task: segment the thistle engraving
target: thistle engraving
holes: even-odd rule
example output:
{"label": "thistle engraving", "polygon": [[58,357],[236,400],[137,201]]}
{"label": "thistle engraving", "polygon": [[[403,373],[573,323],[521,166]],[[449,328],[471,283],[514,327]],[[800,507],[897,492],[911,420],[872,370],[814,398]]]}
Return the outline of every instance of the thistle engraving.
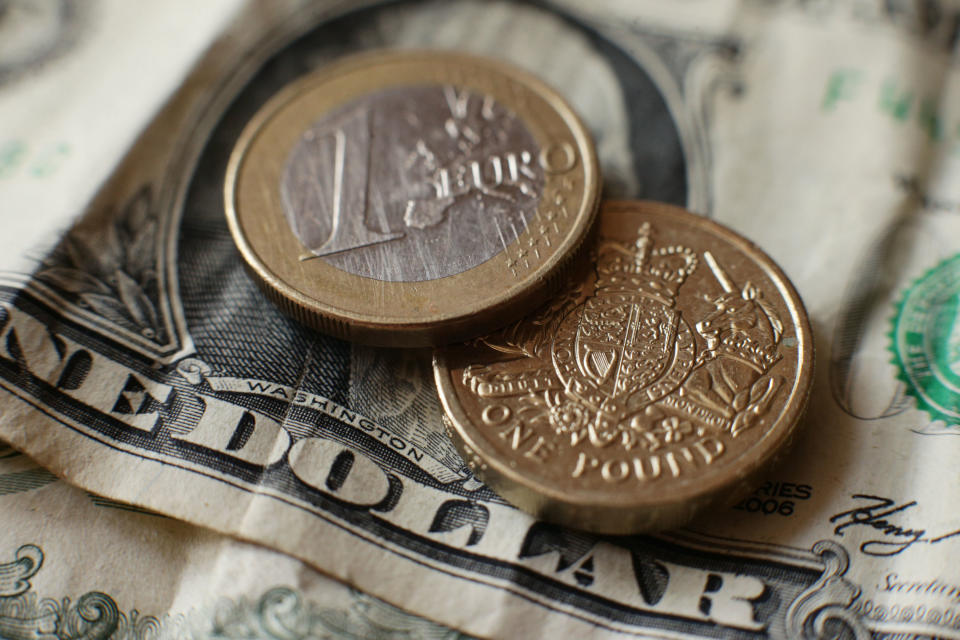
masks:
{"label": "thistle engraving", "polygon": [[[574,449],[577,458],[572,477],[595,471],[608,481],[682,474],[687,467],[708,465],[724,454],[727,442],[764,423],[783,379],[776,371],[784,322],[760,289],[749,282],[738,285],[709,250],[697,251],[678,244],[656,245],[654,227],[644,222],[637,230],[634,242],[602,241],[597,247],[593,272],[536,316],[477,342],[504,355],[494,363],[469,366],[463,372],[463,383],[484,405],[485,424],[510,440],[513,449],[528,454],[535,445],[539,451]],[[709,269],[714,289],[681,296],[682,288],[696,269]],[[537,442],[542,434],[552,435],[550,443]]]}

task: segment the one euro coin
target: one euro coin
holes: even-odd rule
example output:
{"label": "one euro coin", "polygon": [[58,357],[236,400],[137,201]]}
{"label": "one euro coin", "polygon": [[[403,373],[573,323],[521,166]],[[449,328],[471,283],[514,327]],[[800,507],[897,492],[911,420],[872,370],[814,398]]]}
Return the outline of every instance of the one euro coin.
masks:
{"label": "one euro coin", "polygon": [[595,219],[600,187],[595,151],[587,130],[561,95],[533,76],[502,62],[449,52],[422,51],[364,53],[324,67],[288,86],[266,104],[242,132],[230,159],[224,188],[228,225],[250,273],[274,303],[301,322],[339,337],[375,345],[420,346],[446,343],[486,333],[528,313],[554,294]]}

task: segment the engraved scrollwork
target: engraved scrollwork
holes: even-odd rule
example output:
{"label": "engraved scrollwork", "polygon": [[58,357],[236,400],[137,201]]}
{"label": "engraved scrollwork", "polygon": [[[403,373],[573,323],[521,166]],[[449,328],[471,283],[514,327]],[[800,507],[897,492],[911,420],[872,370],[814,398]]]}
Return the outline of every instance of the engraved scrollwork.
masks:
{"label": "engraved scrollwork", "polygon": [[182,638],[232,640],[259,638],[274,640],[302,640],[333,637],[381,638],[386,637],[461,638],[459,633],[359,592],[351,592],[350,607],[325,608],[307,598],[298,589],[282,586],[268,588],[258,598],[219,598],[215,604],[204,604],[179,614],[143,615],[134,608],[127,613],[121,612],[114,597],[98,590],[86,593],[73,602],[68,596],[60,599],[38,597],[27,580],[40,569],[45,554],[37,545],[24,545],[17,550],[16,560],[0,565],[0,638],[7,640],[154,640],[160,638]]}
{"label": "engraved scrollwork", "polygon": [[309,612],[299,595],[292,589],[284,587],[273,588],[262,596],[259,605],[262,626],[268,631],[271,637],[281,640],[292,640],[307,636],[309,632]]}
{"label": "engraved scrollwork", "polygon": [[[849,565],[848,555],[843,547],[831,541],[823,540],[814,544],[812,551],[821,557],[824,564],[824,571],[816,582],[798,595],[788,608],[786,618],[786,627],[789,638],[812,639],[828,637],[827,629],[830,624],[834,630],[832,637],[851,637],[857,640],[867,640],[872,636],[850,606],[860,594],[860,588],[850,582],[844,577]],[[836,634],[837,626],[847,632],[840,635]]]}
{"label": "engraved scrollwork", "polygon": [[7,640],[105,640],[109,638],[137,640],[149,640],[156,637],[161,623],[153,616],[141,616],[135,609],[128,615],[120,612],[114,599],[107,594],[95,591],[84,594],[73,604],[70,598],[56,599],[38,597],[29,581],[41,568],[45,553],[37,546],[28,544],[18,548],[15,561],[0,565],[0,638]]}
{"label": "engraved scrollwork", "polygon": [[115,601],[109,595],[99,592],[89,592],[79,598],[75,607],[66,609],[61,619],[60,635],[71,640],[105,640],[111,637],[118,627],[120,619],[120,613]]}
{"label": "engraved scrollwork", "polygon": [[213,372],[213,368],[206,362],[198,358],[185,358],[177,363],[176,370],[190,385],[198,385]]}
{"label": "engraved scrollwork", "polygon": [[16,596],[30,589],[29,579],[39,571],[43,561],[43,553],[39,548],[33,545],[24,545],[16,550],[15,560],[7,563],[0,564],[0,597],[7,597]]}

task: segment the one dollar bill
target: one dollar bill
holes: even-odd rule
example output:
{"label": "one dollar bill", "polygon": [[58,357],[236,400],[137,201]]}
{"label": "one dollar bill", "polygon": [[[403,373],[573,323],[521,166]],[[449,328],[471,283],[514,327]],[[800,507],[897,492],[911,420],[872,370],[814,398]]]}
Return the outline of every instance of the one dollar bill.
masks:
{"label": "one dollar bill", "polygon": [[[957,190],[957,85],[951,60],[956,9],[894,11],[891,4],[786,2],[528,3],[463,1],[421,3],[223,4],[225,29],[201,56],[180,66],[186,75],[90,204],[49,202],[37,215],[53,242],[26,250],[10,240],[0,335],[0,383],[5,389],[0,437],[83,489],[281,550],[386,601],[466,633],[497,637],[628,634],[654,636],[882,637],[893,633],[960,638],[960,539],[955,462],[960,451],[960,267],[960,194]],[[608,194],[674,202],[733,226],[765,248],[797,284],[812,318],[817,345],[817,382],[795,449],[751,496],[676,533],[622,538],[595,536],[538,522],[511,507],[471,476],[444,435],[427,353],[368,349],[310,332],[278,313],[246,277],[223,220],[222,193],[226,159],[241,128],[267,99],[292,79],[348,53],[377,47],[443,47],[497,56],[528,68],[561,90],[581,114],[597,140]],[[12,216],[32,216],[29,199],[18,196]],[[24,101],[3,104],[13,116],[34,108]],[[9,180],[23,189],[29,172],[15,167]],[[83,211],[80,219],[61,235],[66,216]]]}

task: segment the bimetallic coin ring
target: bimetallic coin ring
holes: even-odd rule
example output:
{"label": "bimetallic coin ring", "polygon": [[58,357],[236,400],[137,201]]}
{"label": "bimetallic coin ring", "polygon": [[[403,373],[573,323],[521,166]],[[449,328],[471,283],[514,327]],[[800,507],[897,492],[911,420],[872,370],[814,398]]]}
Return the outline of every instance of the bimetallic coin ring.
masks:
{"label": "bimetallic coin ring", "polygon": [[621,534],[680,526],[711,503],[730,502],[743,493],[790,439],[806,405],[812,382],[813,348],[811,329],[800,298],[782,271],[756,246],[723,226],[670,205],[645,202],[604,202],[599,218],[596,242],[568,289],[533,315],[486,337],[436,350],[434,372],[451,437],[475,473],[508,500],[546,520],[598,532]]}
{"label": "bimetallic coin ring", "polygon": [[529,74],[500,62],[453,53],[420,51],[362,54],[325,67],[285,88],[259,111],[243,132],[230,159],[225,183],[225,202],[229,227],[249,270],[271,299],[298,320],[337,336],[378,345],[415,346],[444,343],[483,334],[519,318],[549,299],[588,233],[596,213],[600,187],[596,158],[588,132],[560,95]]}

